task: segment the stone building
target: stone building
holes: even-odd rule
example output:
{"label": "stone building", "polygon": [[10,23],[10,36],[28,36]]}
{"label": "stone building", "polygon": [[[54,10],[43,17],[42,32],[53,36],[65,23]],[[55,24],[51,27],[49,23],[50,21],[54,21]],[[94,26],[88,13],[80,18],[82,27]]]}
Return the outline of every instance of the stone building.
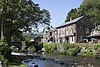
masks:
{"label": "stone building", "polygon": [[43,37],[42,41],[45,42],[53,42],[53,30],[54,30],[52,26],[47,26],[49,27],[45,27],[43,31]]}
{"label": "stone building", "polygon": [[100,35],[100,25],[97,26],[93,29],[91,31],[91,35]]}
{"label": "stone building", "polygon": [[91,34],[87,36],[86,35],[86,39],[88,39],[88,43],[90,40],[90,42],[95,43],[100,43],[100,25],[97,26],[93,29],[91,30]]}
{"label": "stone building", "polygon": [[60,43],[64,42],[73,43],[84,41],[83,40],[88,34],[89,36],[91,31],[94,27],[92,23],[93,22],[91,22],[84,16],[82,16],[75,19],[71,20],[70,21],[63,24],[55,28],[52,27],[52,28],[49,27],[48,29],[48,27],[44,29],[43,33],[43,37],[44,41],[42,42],[49,42],[52,41],[50,42]]}

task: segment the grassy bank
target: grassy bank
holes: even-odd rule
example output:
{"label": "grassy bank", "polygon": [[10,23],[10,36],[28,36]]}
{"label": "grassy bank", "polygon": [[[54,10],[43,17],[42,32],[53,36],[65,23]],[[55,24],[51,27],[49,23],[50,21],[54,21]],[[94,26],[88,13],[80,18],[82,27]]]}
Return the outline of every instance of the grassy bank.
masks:
{"label": "grassy bank", "polygon": [[28,66],[21,63],[21,61],[25,58],[17,56],[12,56],[12,60],[9,61],[9,66],[7,67],[28,67]]}
{"label": "grassy bank", "polygon": [[100,60],[100,44],[93,44],[85,43],[75,44],[61,43],[63,44],[57,43],[44,43],[44,47],[46,51],[46,52],[51,53],[59,53],[64,54],[70,56],[68,55],[73,56],[77,56],[86,57],[90,57],[99,58]]}
{"label": "grassy bank", "polygon": [[7,66],[9,67],[29,67],[25,65],[23,64],[22,64],[14,65],[16,64],[12,65],[14,64]]}

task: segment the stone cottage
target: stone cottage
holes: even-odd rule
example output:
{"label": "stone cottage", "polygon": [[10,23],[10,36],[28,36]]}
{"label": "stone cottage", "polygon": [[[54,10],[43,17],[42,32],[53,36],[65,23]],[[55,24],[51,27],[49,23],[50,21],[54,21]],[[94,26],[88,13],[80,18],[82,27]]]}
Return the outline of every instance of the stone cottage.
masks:
{"label": "stone cottage", "polygon": [[43,32],[43,37],[44,41],[42,42],[49,42],[52,41],[50,42],[60,43],[64,42],[73,43],[79,42],[83,41],[83,40],[86,36],[90,35],[91,30],[95,27],[93,26],[92,22],[91,22],[84,16],[82,16],[75,19],[71,20],[70,21],[63,24],[55,28],[51,27],[53,28],[48,27],[50,28],[46,27]]}
{"label": "stone cottage", "polygon": [[52,26],[47,26],[49,27],[45,27],[43,31],[43,37],[42,41],[45,42],[53,42],[53,38],[52,33],[53,35],[53,30],[54,30]]}
{"label": "stone cottage", "polygon": [[96,43],[100,43],[100,25],[97,26],[93,29],[91,30],[91,34],[87,36],[86,35],[86,39],[88,39],[88,42]]}

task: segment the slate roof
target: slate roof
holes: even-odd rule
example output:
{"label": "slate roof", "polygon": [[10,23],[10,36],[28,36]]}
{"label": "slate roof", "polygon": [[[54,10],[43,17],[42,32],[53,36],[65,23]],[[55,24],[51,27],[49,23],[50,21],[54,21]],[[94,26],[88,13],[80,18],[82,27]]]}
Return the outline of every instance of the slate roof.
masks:
{"label": "slate roof", "polygon": [[100,37],[100,35],[90,35],[86,36],[87,38],[92,37]]}
{"label": "slate roof", "polygon": [[100,25],[99,25],[95,28],[100,28]]}
{"label": "slate roof", "polygon": [[85,16],[81,16],[81,17],[76,18],[63,24],[55,28],[59,28],[67,25],[72,24],[77,22]]}

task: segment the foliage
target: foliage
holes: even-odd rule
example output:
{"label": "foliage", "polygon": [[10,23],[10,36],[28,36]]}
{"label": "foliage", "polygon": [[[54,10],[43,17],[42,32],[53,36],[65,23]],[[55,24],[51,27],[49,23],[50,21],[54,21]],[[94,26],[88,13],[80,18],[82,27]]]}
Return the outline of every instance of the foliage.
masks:
{"label": "foliage", "polygon": [[18,50],[18,47],[14,46],[11,46],[10,49],[15,52],[18,52],[19,48]]}
{"label": "foliage", "polygon": [[100,0],[84,0],[78,9],[74,8],[76,9],[71,9],[71,12],[70,10],[65,20],[66,22],[70,20],[71,17],[72,19],[80,16],[85,15],[88,19],[92,21],[94,25],[99,25],[100,24],[99,20],[100,22],[100,6],[99,8],[100,4]]}
{"label": "foliage", "polygon": [[30,37],[27,35],[23,34],[22,37],[23,35],[23,40],[26,41],[30,41]]}
{"label": "foliage", "polygon": [[87,51],[89,52],[82,52],[78,53],[79,56],[86,57],[94,57],[95,58],[96,57],[96,53],[95,52],[91,52]]}
{"label": "foliage", "polygon": [[51,52],[53,53],[55,50],[56,44],[52,43],[43,43],[43,47],[45,48],[46,52],[52,53]]}
{"label": "foliage", "polygon": [[[50,14],[48,10],[44,9],[40,9],[39,4],[35,4],[32,0],[0,0],[0,10],[1,8],[0,13],[0,27],[3,26],[4,36],[7,41],[11,41],[10,40],[13,35],[17,37],[21,38],[22,34],[22,32],[31,31],[32,31],[33,28],[37,28],[39,26],[37,25],[44,24],[48,24],[49,26],[50,20]],[[1,25],[1,21],[3,24],[4,25]]]}
{"label": "foliage", "polygon": [[6,58],[2,55],[0,55],[0,59],[2,66],[6,67],[8,64],[9,60],[6,59],[8,58]]}
{"label": "foliage", "polygon": [[66,52],[66,55],[76,56],[79,51],[79,49],[77,48],[68,48],[70,49],[66,50],[65,54]]}
{"label": "foliage", "polygon": [[78,17],[79,15],[77,11],[78,11],[76,8],[75,9],[71,9],[68,14],[65,20],[65,22],[67,22]]}
{"label": "foliage", "polygon": [[11,51],[13,50],[11,50],[9,45],[5,42],[0,40],[0,61],[1,61],[3,66],[6,67],[6,64],[7,66],[10,59],[11,55]]}
{"label": "foliage", "polygon": [[97,50],[100,49],[100,44],[90,44],[86,43],[88,44],[80,44],[81,51],[79,51],[81,52],[77,54],[80,56],[87,57],[92,57],[97,58],[97,55],[99,51]]}
{"label": "foliage", "polygon": [[11,65],[7,67],[29,67],[23,64],[19,64],[21,65]]}
{"label": "foliage", "polygon": [[[84,43],[76,44],[62,43],[63,44],[59,43],[44,43],[43,45],[46,50],[46,52],[51,53],[61,53],[62,55],[62,51],[65,55],[76,56],[89,57],[100,58],[100,44],[94,44]],[[63,47],[64,49],[65,50],[61,51],[62,49]],[[61,47],[62,47],[62,48],[58,48]]]}
{"label": "foliage", "polygon": [[76,56],[80,51],[80,47],[76,44],[67,44],[64,46],[65,50],[65,54],[67,55]]}
{"label": "foliage", "polygon": [[28,51],[30,51],[34,52],[36,49],[34,46],[30,46],[28,49]]}
{"label": "foliage", "polygon": [[100,0],[84,0],[82,4],[81,4],[79,8],[79,12],[81,15],[84,14],[93,22],[95,23],[93,24],[100,24],[99,20],[100,21],[99,17],[100,19],[100,6],[99,8],[100,4]]}
{"label": "foliage", "polygon": [[4,57],[8,57],[11,53],[12,50],[11,50],[9,45],[7,43],[3,42],[1,42],[0,45],[0,54],[6,56]]}

